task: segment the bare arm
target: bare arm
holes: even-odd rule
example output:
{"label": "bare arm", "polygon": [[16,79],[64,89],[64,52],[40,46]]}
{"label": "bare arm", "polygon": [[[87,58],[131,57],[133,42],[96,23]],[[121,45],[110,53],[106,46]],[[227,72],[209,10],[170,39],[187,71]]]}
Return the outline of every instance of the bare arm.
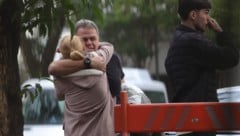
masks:
{"label": "bare arm", "polygon": [[[64,59],[60,60],[54,61],[49,65],[48,69],[48,73],[51,75],[56,76],[62,76],[67,75],[85,68],[83,61],[84,60],[75,60],[67,59]],[[101,57],[95,57],[91,58],[91,67],[95,69],[102,70],[100,71],[105,71],[106,69],[106,62],[108,62],[111,57],[113,52],[113,48],[111,44],[107,44],[104,47],[105,43],[99,51],[98,51],[101,55]],[[105,61],[102,61],[103,57]]]}
{"label": "bare arm", "polygon": [[[85,67],[83,63],[83,60],[74,60],[68,59],[65,59],[61,60],[54,61],[49,65],[48,69],[48,73],[51,75],[57,76],[61,76],[66,75],[71,73],[76,72],[82,69],[85,69]],[[93,57],[95,58],[91,58],[91,67],[92,67],[99,70],[104,71],[105,71],[106,67],[106,65],[102,62],[100,57]]]}
{"label": "bare arm", "polygon": [[54,61],[49,65],[48,69],[48,73],[55,76],[60,76],[69,74],[77,71],[81,69],[85,69],[84,68],[83,60],[75,60],[67,59],[63,59],[61,60]]}

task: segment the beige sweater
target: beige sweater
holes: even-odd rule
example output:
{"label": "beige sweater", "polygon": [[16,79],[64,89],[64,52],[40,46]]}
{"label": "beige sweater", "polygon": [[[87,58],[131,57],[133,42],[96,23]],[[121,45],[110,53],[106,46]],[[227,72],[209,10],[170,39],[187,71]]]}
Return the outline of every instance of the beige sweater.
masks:
{"label": "beige sweater", "polygon": [[[65,98],[64,124],[64,132],[65,136],[114,136],[113,109],[113,100],[111,96],[106,75],[106,73],[97,75],[79,76],[75,75],[66,77],[56,77],[55,83],[57,96],[62,97],[63,94]],[[98,55],[102,56],[104,62],[107,64],[111,57],[113,53],[113,47],[109,45],[107,46],[103,46],[97,51]]]}

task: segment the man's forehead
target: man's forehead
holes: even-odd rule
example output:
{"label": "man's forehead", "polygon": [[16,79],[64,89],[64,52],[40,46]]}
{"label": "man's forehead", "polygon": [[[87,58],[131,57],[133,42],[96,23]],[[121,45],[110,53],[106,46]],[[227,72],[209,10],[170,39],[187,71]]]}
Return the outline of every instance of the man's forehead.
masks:
{"label": "man's forehead", "polygon": [[97,31],[94,29],[79,29],[76,34],[79,36],[82,35],[98,35]]}
{"label": "man's forehead", "polygon": [[78,36],[82,38],[89,38],[94,37],[98,37],[98,35],[96,34],[79,34]]}
{"label": "man's forehead", "polygon": [[80,27],[77,31],[77,32],[82,31],[96,32],[97,34],[97,30],[95,28],[89,27]]}

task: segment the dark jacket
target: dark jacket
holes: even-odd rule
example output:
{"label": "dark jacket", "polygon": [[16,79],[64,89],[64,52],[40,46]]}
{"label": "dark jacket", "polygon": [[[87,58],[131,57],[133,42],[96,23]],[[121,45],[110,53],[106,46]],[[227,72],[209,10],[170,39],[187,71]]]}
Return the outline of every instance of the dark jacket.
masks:
{"label": "dark jacket", "polygon": [[217,34],[217,44],[207,39],[202,33],[182,25],[179,25],[176,29],[176,31],[169,49],[165,64],[166,69],[174,90],[176,94],[171,102],[201,102],[218,101],[216,91],[217,86],[216,77],[216,70],[223,70],[234,66],[238,64],[239,58],[239,52],[234,46],[233,40],[231,40],[231,37],[223,32]]}
{"label": "dark jacket", "polygon": [[118,96],[119,96],[121,89],[121,81],[124,76],[120,59],[117,54],[113,54],[112,57],[107,65],[107,71],[106,69],[108,81],[111,93],[113,97]]}

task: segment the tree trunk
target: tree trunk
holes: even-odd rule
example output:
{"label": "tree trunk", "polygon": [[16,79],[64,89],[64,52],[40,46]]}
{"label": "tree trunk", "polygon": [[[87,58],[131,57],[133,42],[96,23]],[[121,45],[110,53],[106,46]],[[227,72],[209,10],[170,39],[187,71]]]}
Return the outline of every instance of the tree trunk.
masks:
{"label": "tree trunk", "polygon": [[41,62],[34,56],[33,52],[31,52],[34,43],[32,41],[28,39],[24,36],[21,38],[23,45],[21,48],[21,49],[23,53],[23,57],[31,77],[47,77],[48,75],[48,66],[53,60],[58,42],[63,28],[65,24],[65,17],[63,11],[63,9],[60,9],[60,13],[55,24],[52,27],[52,31],[50,35],[48,35],[48,39],[45,47],[43,52],[40,53],[42,53],[41,57],[42,56]]}
{"label": "tree trunk", "polygon": [[32,51],[32,49],[34,45],[33,45],[34,43],[25,36],[23,35],[26,33],[22,34],[21,39],[21,49],[23,57],[23,60],[24,64],[22,65],[26,65],[27,70],[30,75],[30,77],[39,77],[40,69],[40,63],[34,55]]}
{"label": "tree trunk", "polygon": [[48,72],[48,67],[49,65],[53,60],[55,53],[58,42],[63,28],[65,24],[65,18],[63,9],[59,11],[61,12],[57,22],[57,23],[53,25],[53,27],[52,32],[48,38],[47,44],[45,48],[44,47],[44,51],[42,57],[42,63],[41,68],[42,66],[41,73],[43,77],[45,77],[49,75]]}
{"label": "tree trunk", "polygon": [[26,66],[31,78],[36,77],[47,77],[48,75],[48,66],[53,60],[58,42],[64,25],[64,17],[63,15],[63,20],[57,25],[53,26],[53,31],[48,38],[48,39],[43,52],[38,51],[40,52],[38,53],[42,55],[41,62],[36,57],[36,53],[35,55],[32,51],[32,49],[35,45],[33,44],[35,44],[31,39],[27,39],[27,37],[25,36],[21,36],[21,49],[24,61]]}
{"label": "tree trunk", "polygon": [[3,0],[0,4],[0,136],[23,136],[23,125],[22,106],[20,90],[19,76],[19,72],[17,60],[17,56],[20,38],[20,31],[21,5],[21,1],[17,0]]}

